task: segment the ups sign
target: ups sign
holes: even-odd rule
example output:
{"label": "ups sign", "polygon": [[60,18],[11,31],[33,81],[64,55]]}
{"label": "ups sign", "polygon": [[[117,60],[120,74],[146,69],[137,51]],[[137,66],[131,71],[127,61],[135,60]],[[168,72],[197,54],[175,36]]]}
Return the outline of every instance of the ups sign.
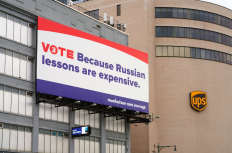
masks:
{"label": "ups sign", "polygon": [[198,111],[201,111],[205,109],[207,105],[207,94],[205,92],[199,91],[194,91],[190,93],[191,102],[190,104],[192,108]]}

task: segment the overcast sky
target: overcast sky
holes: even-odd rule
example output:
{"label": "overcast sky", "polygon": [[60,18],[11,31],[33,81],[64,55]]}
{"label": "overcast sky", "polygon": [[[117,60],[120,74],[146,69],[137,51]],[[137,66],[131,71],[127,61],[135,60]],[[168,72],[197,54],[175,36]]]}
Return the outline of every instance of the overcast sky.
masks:
{"label": "overcast sky", "polygon": [[201,0],[204,1],[209,2],[223,6],[232,10],[232,0]]}

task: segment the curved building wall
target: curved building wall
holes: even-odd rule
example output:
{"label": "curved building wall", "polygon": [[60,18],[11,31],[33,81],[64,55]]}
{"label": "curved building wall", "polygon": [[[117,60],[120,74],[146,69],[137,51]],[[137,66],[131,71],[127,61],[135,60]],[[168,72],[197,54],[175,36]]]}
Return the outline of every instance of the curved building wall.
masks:
{"label": "curved building wall", "polygon": [[[160,114],[161,118],[153,122],[149,127],[149,134],[158,136],[155,143],[162,146],[171,145],[177,145],[177,151],[183,153],[194,153],[230,152],[232,148],[230,144],[232,143],[232,135],[231,128],[232,124],[231,111],[232,106],[230,100],[232,97],[231,91],[232,87],[231,75],[232,77],[232,65],[228,60],[231,58],[232,48],[227,44],[194,39],[175,37],[155,37],[155,46],[172,46],[178,48],[179,55],[168,56],[161,56],[157,53],[160,48],[156,48],[155,67],[155,98],[154,102],[156,114]],[[217,5],[205,2],[190,0],[155,0],[155,7],[185,8],[206,11],[220,15],[232,19],[232,11]],[[155,26],[181,27],[185,27],[208,30],[230,36],[232,36],[232,30],[228,27],[208,22],[188,19],[170,18],[155,18]],[[189,93],[193,91],[203,91],[207,93],[208,104],[205,110],[198,112],[191,108],[190,103],[190,98]],[[204,49],[211,51],[218,51],[224,53],[226,58],[224,63],[224,59],[220,62],[210,59],[206,59],[206,54],[200,58],[192,57],[191,48],[197,48]],[[190,57],[183,58],[180,54],[184,52],[180,50],[182,46],[190,48],[187,52],[190,52]],[[154,150],[154,140],[149,138],[150,150]],[[163,148],[162,153],[172,152],[174,148]],[[155,127],[157,128],[155,133],[153,132]]]}

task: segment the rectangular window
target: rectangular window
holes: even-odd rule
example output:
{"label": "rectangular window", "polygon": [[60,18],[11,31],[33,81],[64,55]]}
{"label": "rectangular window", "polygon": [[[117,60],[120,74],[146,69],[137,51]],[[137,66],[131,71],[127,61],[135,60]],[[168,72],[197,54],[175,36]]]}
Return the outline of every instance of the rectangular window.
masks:
{"label": "rectangular window", "polygon": [[173,8],[173,18],[178,18],[178,9],[177,8]]}
{"label": "rectangular window", "polygon": [[227,56],[227,64],[230,64],[231,61],[230,60],[231,57],[228,53]]}
{"label": "rectangular window", "polygon": [[33,47],[34,31],[34,25],[30,24],[29,23],[28,34],[28,46]]}
{"label": "rectangular window", "polygon": [[221,37],[222,35],[222,43],[226,45],[226,35],[222,34]]}
{"label": "rectangular window", "polygon": [[214,32],[214,41],[217,42],[218,42],[218,33],[216,32]]}
{"label": "rectangular window", "polygon": [[27,25],[28,27],[27,23],[28,22],[22,21],[21,32],[21,43],[25,44],[26,46],[28,41],[27,38],[28,34],[28,30]]}
{"label": "rectangular window", "polygon": [[161,32],[162,30],[162,37],[167,37],[167,30],[168,32],[167,27],[162,27]]}
{"label": "rectangular window", "polygon": [[221,19],[222,17],[221,23],[222,21],[221,25],[224,26],[225,26],[225,17],[222,16]]}
{"label": "rectangular window", "polygon": [[189,47],[185,47],[185,57],[191,57],[190,51],[191,52]]}
{"label": "rectangular window", "polygon": [[205,38],[204,30],[200,30],[200,35],[202,40],[206,39]]}
{"label": "rectangular window", "polygon": [[184,10],[179,8],[179,18],[184,18],[183,10],[184,12]]}
{"label": "rectangular window", "polygon": [[214,18],[213,13],[209,13],[209,22],[213,23],[214,22]]}
{"label": "rectangular window", "polygon": [[194,10],[190,10],[190,19],[194,20]]}
{"label": "rectangular window", "polygon": [[193,38],[194,40],[195,36],[195,29],[191,28],[190,31],[190,38]]}
{"label": "rectangular window", "polygon": [[168,27],[168,37],[173,37],[173,27]]}
{"label": "rectangular window", "polygon": [[227,63],[227,54],[225,53],[223,53],[223,62],[226,63]]}
{"label": "rectangular window", "polygon": [[178,32],[179,34],[178,29],[180,28],[177,27],[172,28],[174,29],[174,37],[178,37]]}
{"label": "rectangular window", "polygon": [[155,8],[155,16],[156,18],[160,18],[161,16],[161,8]]}
{"label": "rectangular window", "polygon": [[6,26],[7,21],[6,18],[6,14],[0,11],[0,30],[1,28],[0,32],[0,36],[6,37],[6,28],[7,24]]}
{"label": "rectangular window", "polygon": [[14,21],[13,23],[14,17],[9,15],[7,17],[7,38],[13,40],[13,31]]}
{"label": "rectangular window", "polygon": [[209,31],[205,30],[205,40],[209,41]]}
{"label": "rectangular window", "polygon": [[217,24],[218,22],[218,15],[216,14],[214,14],[214,23]]}
{"label": "rectangular window", "polygon": [[226,36],[226,45],[230,46],[230,37],[228,36]]}
{"label": "rectangular window", "polygon": [[189,10],[188,9],[184,9],[184,18],[187,19],[189,18]]}
{"label": "rectangular window", "polygon": [[210,55],[211,51],[210,50],[206,50],[206,59],[209,60],[210,60]]}
{"label": "rectangular window", "polygon": [[180,57],[185,57],[185,47],[179,47],[180,53]]}
{"label": "rectangular window", "polygon": [[229,20],[230,19],[226,18],[226,27],[230,28],[229,27]]}
{"label": "rectangular window", "polygon": [[219,54],[219,52],[217,51],[215,51],[215,59],[216,61],[220,61]]}
{"label": "rectangular window", "polygon": [[196,49],[195,48],[191,48],[191,56],[192,58],[196,58]]}
{"label": "rectangular window", "polygon": [[174,47],[174,56],[179,57],[180,56],[179,47]]}
{"label": "rectangular window", "polygon": [[195,20],[200,20],[200,12],[197,10],[195,10]]}
{"label": "rectangular window", "polygon": [[232,29],[232,20],[230,18],[229,21],[229,28]]}
{"label": "rectangular window", "polygon": [[184,33],[184,28],[181,28],[180,26],[179,31],[179,37],[184,37],[185,36]]}
{"label": "rectangular window", "polygon": [[189,28],[185,28],[185,38],[189,38]]}
{"label": "rectangular window", "polygon": [[13,57],[11,56],[6,55],[6,59],[5,63],[6,61],[5,66],[6,64],[5,69],[5,73],[9,75],[12,75],[12,62],[13,64],[12,60],[13,62]]}
{"label": "rectangular window", "polygon": [[205,59],[205,55],[206,55],[205,49],[201,49],[201,59]]}
{"label": "rectangular window", "polygon": [[[230,46],[232,46],[232,37],[230,37]],[[0,57],[1,60],[1,57]],[[1,56],[1,55],[0,55]]]}
{"label": "rectangular window", "polygon": [[168,46],[168,56],[173,56],[173,47],[172,46]]}
{"label": "rectangular window", "polygon": [[200,48],[196,48],[196,58],[201,58],[201,49]]}
{"label": "rectangular window", "polygon": [[121,14],[121,4],[117,5],[117,16],[120,16]]}
{"label": "rectangular window", "polygon": [[161,16],[162,18],[166,18],[166,8],[161,8]]}
{"label": "rectangular window", "polygon": [[214,41],[214,32],[210,31],[210,41]]}
{"label": "rectangular window", "polygon": [[218,24],[221,25],[221,20],[222,20],[220,15],[218,15]]}
{"label": "rectangular window", "polygon": [[218,39],[219,43],[222,43],[222,36],[219,32],[218,34]]}
{"label": "rectangular window", "polygon": [[167,8],[167,16],[168,18],[172,18],[173,17],[172,12],[173,9],[171,8]]}
{"label": "rectangular window", "polygon": [[204,12],[202,11],[200,11],[200,20],[203,21],[204,21]]}
{"label": "rectangular window", "polygon": [[161,27],[156,27],[156,37],[161,37]]}
{"label": "rectangular window", "polygon": [[211,60],[215,60],[215,51],[212,51],[211,49],[211,55],[210,53]]}
{"label": "rectangular window", "polygon": [[167,46],[163,46],[162,48],[163,54],[163,56],[168,56],[168,47]]}
{"label": "rectangular window", "polygon": [[209,22],[209,17],[208,12],[204,12],[204,16],[205,22]]}
{"label": "rectangular window", "polygon": [[195,29],[195,37],[196,39],[200,39],[200,33],[199,29]]}
{"label": "rectangular window", "polygon": [[220,62],[224,62],[223,55],[222,51],[221,53],[220,51],[219,54]]}
{"label": "rectangular window", "polygon": [[20,21],[21,23],[20,19],[15,18],[14,27],[14,40],[18,42],[20,42],[20,36],[21,26]]}

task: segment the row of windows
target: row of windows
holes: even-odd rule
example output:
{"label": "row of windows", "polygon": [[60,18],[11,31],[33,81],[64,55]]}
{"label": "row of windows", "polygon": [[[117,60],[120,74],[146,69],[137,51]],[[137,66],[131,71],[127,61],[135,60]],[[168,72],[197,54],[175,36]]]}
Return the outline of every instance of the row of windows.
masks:
{"label": "row of windows", "polygon": [[47,130],[41,129],[39,129],[39,153],[68,153],[69,151],[69,135],[65,133],[61,132]]}
{"label": "row of windows", "polygon": [[0,36],[5,37],[12,40],[16,41],[29,46],[33,46],[34,29],[34,25],[28,22],[21,19],[5,13],[0,11]]}
{"label": "row of windows", "polygon": [[92,112],[87,110],[83,110],[84,109],[80,110],[76,110],[75,113],[75,124],[78,125],[90,125],[90,126],[95,128],[99,128],[100,122],[100,118],[98,117],[100,117],[99,113],[92,114],[90,114],[94,112]]}
{"label": "row of windows", "polygon": [[0,149],[16,151],[22,151],[31,152],[31,146],[32,128],[28,127],[21,126],[15,125],[6,124],[0,123]]}
{"label": "row of windows", "polygon": [[216,14],[209,12],[197,10],[190,9],[176,8],[168,8],[164,7],[162,8],[156,8],[155,14],[156,18],[174,18],[187,19],[203,21],[212,23],[216,24],[232,29],[232,19],[230,19],[226,17]]}
{"label": "row of windows", "polygon": [[115,116],[111,116],[113,117],[106,117],[106,130],[118,132],[123,133],[125,133],[125,121],[126,120],[122,119],[117,120]]}
{"label": "row of windows", "polygon": [[231,64],[232,66],[232,55],[223,52],[211,50],[200,48],[188,47],[164,46],[156,46],[156,56],[162,56],[183,57],[203,59],[209,60],[216,61],[224,63]]}
{"label": "row of windows", "polygon": [[202,29],[191,28],[181,27],[169,27],[163,26],[161,27],[156,27],[156,37],[174,37],[187,38],[204,40],[209,41],[220,43],[225,45],[232,46],[232,37],[216,32],[206,30]]}
{"label": "row of windows", "polygon": [[106,139],[106,153],[126,153],[126,143],[121,141],[113,140]]}
{"label": "row of windows", "polygon": [[77,137],[75,140],[75,153],[100,153],[100,140],[99,138],[86,136],[84,137]]}
{"label": "row of windows", "polygon": [[6,74],[12,76],[23,79],[31,81],[33,81],[33,65],[34,59],[31,57],[21,54],[0,48],[0,73]]}
{"label": "row of windows", "polygon": [[8,86],[0,85],[0,111],[3,111],[18,114],[30,116],[32,116],[32,112],[33,98],[33,93],[25,91],[20,89],[14,88]]}
{"label": "row of windows", "polygon": [[61,122],[65,122],[68,123],[69,121],[69,107],[63,106],[59,107],[55,107],[55,105],[53,104],[46,104],[48,103],[44,104],[43,103],[39,104],[39,117],[44,119],[53,120]]}

